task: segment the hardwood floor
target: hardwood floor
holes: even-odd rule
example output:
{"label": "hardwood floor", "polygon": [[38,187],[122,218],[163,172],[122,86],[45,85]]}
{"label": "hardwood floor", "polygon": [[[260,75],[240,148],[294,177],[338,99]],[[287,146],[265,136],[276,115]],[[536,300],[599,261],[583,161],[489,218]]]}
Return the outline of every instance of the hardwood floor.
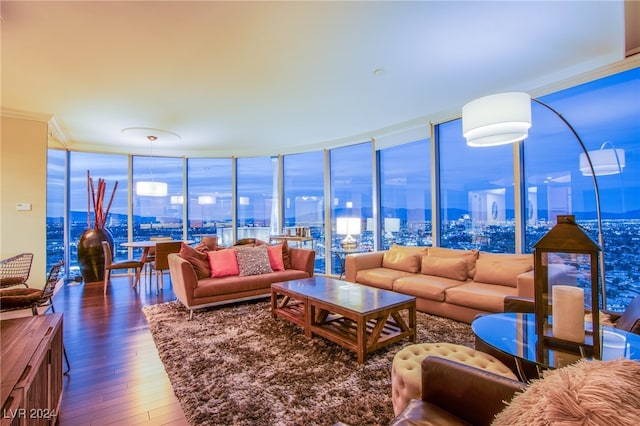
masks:
{"label": "hardwood floor", "polygon": [[71,371],[65,378],[59,421],[60,426],[91,425],[187,425],[182,409],[174,394],[167,375],[160,360],[142,311],[142,306],[175,300],[169,275],[164,276],[164,290],[156,295],[155,280],[152,288],[145,287],[144,276],[137,290],[132,288],[132,277],[113,277],[105,296],[101,284],[69,284],[63,286],[54,297],[55,311],[64,313],[64,342],[71,364]]}

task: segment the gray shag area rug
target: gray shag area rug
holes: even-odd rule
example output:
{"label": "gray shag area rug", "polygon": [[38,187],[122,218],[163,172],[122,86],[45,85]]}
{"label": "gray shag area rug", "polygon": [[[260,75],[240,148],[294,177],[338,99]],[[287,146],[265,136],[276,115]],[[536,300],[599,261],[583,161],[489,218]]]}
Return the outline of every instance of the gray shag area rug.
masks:
{"label": "gray shag area rug", "polygon": [[[391,399],[391,365],[395,353],[411,342],[407,339],[376,351],[362,364],[357,363],[356,354],[318,336],[308,340],[301,329],[285,320],[272,318],[268,300],[196,311],[193,320],[188,320],[188,310],[177,301],[143,308],[155,343],[176,394],[190,423],[194,425],[280,425],[329,426],[341,421],[350,425],[387,425],[394,417]],[[418,342],[448,342],[473,347],[473,335],[470,325],[418,312]]]}

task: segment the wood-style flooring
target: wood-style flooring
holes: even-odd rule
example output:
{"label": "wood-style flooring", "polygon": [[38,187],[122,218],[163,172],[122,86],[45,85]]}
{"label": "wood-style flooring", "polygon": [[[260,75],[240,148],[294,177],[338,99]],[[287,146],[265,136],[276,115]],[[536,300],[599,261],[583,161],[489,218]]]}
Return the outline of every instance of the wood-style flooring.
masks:
{"label": "wood-style flooring", "polygon": [[146,285],[143,276],[137,290],[132,288],[132,278],[124,276],[112,278],[105,296],[101,284],[67,283],[54,296],[55,311],[64,313],[64,342],[71,364],[71,371],[65,377],[62,403],[59,415],[59,426],[89,425],[188,425],[181,407],[174,394],[167,375],[160,360],[142,310],[143,306],[175,300],[169,275],[164,275],[164,290],[156,294],[155,279],[152,286]]}

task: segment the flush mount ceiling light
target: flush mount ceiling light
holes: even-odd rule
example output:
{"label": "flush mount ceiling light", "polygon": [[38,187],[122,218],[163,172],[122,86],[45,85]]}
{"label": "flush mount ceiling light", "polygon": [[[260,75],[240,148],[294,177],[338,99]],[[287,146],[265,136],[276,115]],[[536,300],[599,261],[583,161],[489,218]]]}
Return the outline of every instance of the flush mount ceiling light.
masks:
{"label": "flush mount ceiling light", "polygon": [[149,140],[150,135],[159,143],[181,142],[181,138],[179,134],[169,131],[155,128],[137,127],[129,127],[121,130],[121,133],[125,136],[128,141],[141,143]]}

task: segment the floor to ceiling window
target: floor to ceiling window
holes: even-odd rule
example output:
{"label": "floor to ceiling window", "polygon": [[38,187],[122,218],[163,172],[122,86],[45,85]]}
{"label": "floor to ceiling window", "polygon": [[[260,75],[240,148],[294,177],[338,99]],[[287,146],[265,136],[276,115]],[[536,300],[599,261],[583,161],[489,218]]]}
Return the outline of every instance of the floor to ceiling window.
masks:
{"label": "floor to ceiling window", "polygon": [[83,232],[94,225],[94,208],[90,207],[91,214],[88,216],[88,208],[92,203],[87,181],[87,172],[89,172],[96,188],[100,179],[104,179],[106,184],[105,202],[109,202],[117,181],[118,185],[113,198],[106,227],[112,234],[114,243],[114,260],[123,259],[128,257],[127,249],[119,245],[128,240],[128,192],[127,188],[128,176],[128,157],[123,155],[97,154],[93,153],[71,152],[69,156],[70,195],[69,199],[70,221],[69,246],[70,268],[77,269],[77,244]]}
{"label": "floor to ceiling window", "polygon": [[[237,217],[237,239],[248,238],[257,238],[265,241],[269,241],[269,235],[278,233],[279,229],[277,209],[278,208],[277,193],[274,195],[274,188],[277,192],[278,161],[276,157],[251,157],[236,159],[237,179],[237,197],[236,201]],[[272,224],[275,229],[271,230]]]}
{"label": "floor to ceiling window", "polygon": [[[188,238],[197,241],[206,235],[216,235],[220,245],[228,246],[233,244],[232,231],[232,160],[228,158],[197,158],[187,160],[188,192]],[[178,204],[184,202],[182,195],[173,197]]]}
{"label": "floor to ceiling window", "polygon": [[515,253],[513,146],[505,145],[486,148],[468,147],[462,135],[461,119],[438,125],[438,138],[440,157],[440,188],[438,188],[440,200],[440,224],[441,236],[439,245],[443,247],[469,249],[478,249],[492,252]]}
{"label": "floor to ceiling window", "polygon": [[[637,261],[637,244],[640,233],[640,103],[640,69],[635,69],[542,97],[540,100],[560,113],[573,126],[589,153],[596,170],[596,182],[599,189],[604,245],[607,309],[622,310],[634,296],[639,295],[640,266]],[[535,243],[555,224],[557,215],[574,215],[578,224],[597,242],[598,236],[595,189],[591,171],[587,169],[583,152],[578,141],[565,124],[550,110],[534,102],[532,110],[532,125],[527,140],[523,143],[527,200],[526,241],[525,251],[531,252]]]}
{"label": "floor to ceiling window", "polygon": [[65,208],[64,202],[65,186],[66,162],[67,151],[48,149],[47,166],[47,205],[46,210],[47,222],[46,226],[47,244],[47,261],[46,268],[49,269],[60,260],[65,260],[64,241],[64,228]]}
{"label": "floor to ceiling window", "polygon": [[[372,236],[363,234],[367,221],[373,219],[373,163],[372,144],[368,142],[355,145],[330,150],[332,223],[331,249],[339,249],[342,240],[350,236],[355,239],[359,247],[365,249],[373,249],[374,245]],[[332,263],[331,273],[337,274],[341,273],[339,259],[335,259]],[[338,226],[343,222],[345,226]]]}
{"label": "floor to ceiling window", "polygon": [[307,153],[287,155],[283,157],[283,209],[284,215],[283,232],[292,232],[292,228],[301,227],[310,229],[310,233],[313,240],[313,246],[316,251],[315,272],[325,273],[324,226],[324,151],[316,151]]}
{"label": "floor to ceiling window", "polygon": [[[183,193],[183,160],[179,158],[139,156],[134,156],[132,166],[133,188],[133,241],[146,240],[152,237],[170,237],[177,239],[183,239],[183,205],[171,202],[171,197],[180,197]],[[136,249],[134,257],[139,257],[140,249]]]}
{"label": "floor to ceiling window", "polygon": [[431,189],[430,166],[431,157],[429,139],[419,141],[379,150],[380,208],[381,249],[388,249],[392,244],[428,246],[432,245],[431,234]]}

